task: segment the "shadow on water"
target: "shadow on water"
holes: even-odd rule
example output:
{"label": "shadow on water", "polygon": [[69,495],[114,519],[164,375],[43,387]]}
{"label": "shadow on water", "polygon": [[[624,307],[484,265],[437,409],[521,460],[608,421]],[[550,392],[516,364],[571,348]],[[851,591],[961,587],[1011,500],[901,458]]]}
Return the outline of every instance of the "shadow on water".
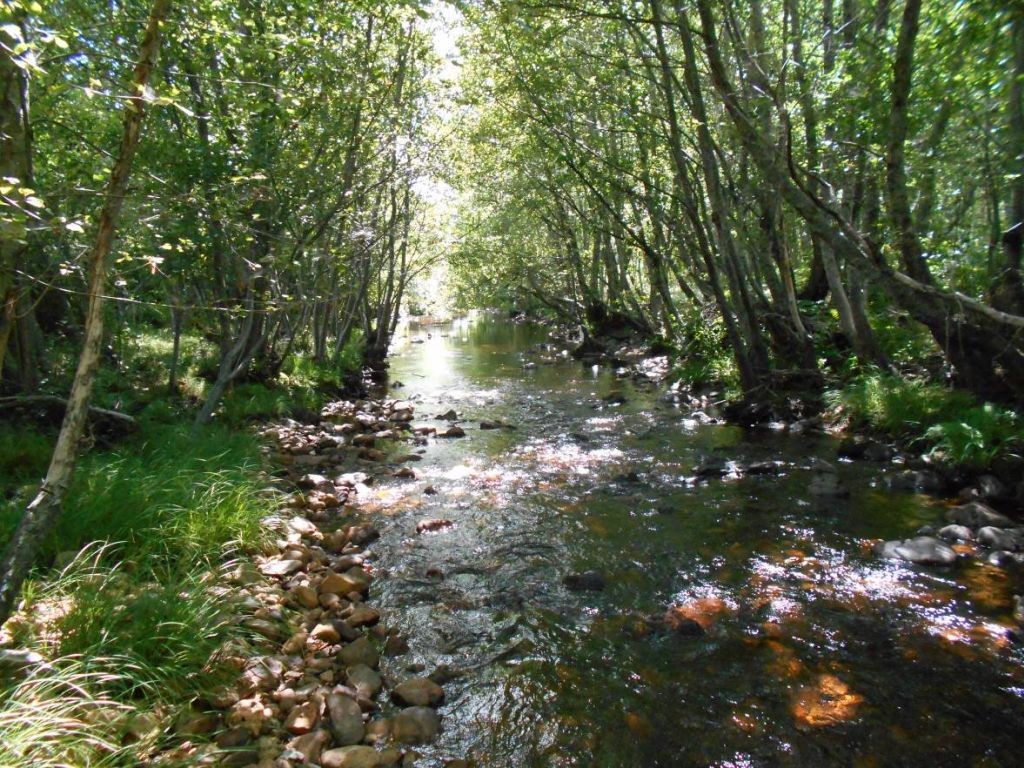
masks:
{"label": "shadow on water", "polygon": [[[904,536],[941,518],[944,508],[919,496],[887,493],[878,465],[840,465],[850,497],[823,501],[806,493],[812,460],[836,461],[831,439],[692,424],[648,389],[552,353],[553,363],[524,368],[524,350],[548,340],[542,327],[485,319],[411,331],[390,364],[396,395],[414,400],[420,424],[454,407],[468,437],[433,441],[416,467],[418,479],[379,487],[365,504],[390,516],[374,549],[377,567],[388,574],[376,598],[411,639],[412,654],[391,660],[387,672],[397,678],[446,665],[456,677],[445,684],[444,729],[436,744],[421,750],[429,758],[470,754],[482,766],[883,766],[1020,764],[1019,734],[1024,723],[1022,655],[1006,638],[1019,576],[977,563],[943,571],[879,561],[869,554],[871,539]],[[733,461],[776,461],[780,474],[697,481],[692,468],[708,455]],[[568,572],[600,571],[607,586],[600,592],[570,592],[562,582]],[[434,534],[415,535],[416,521],[434,517],[450,518],[455,526]],[[480,419],[503,420],[516,429],[479,430]],[[612,392],[623,394],[624,404],[606,402]]]}

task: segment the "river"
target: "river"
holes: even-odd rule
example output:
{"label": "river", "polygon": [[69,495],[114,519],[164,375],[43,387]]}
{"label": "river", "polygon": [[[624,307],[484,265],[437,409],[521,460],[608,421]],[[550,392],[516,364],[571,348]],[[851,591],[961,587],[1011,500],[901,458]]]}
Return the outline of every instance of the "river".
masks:
{"label": "river", "polygon": [[[1004,766],[1024,764],[1024,653],[1006,638],[1020,576],[973,560],[945,570],[879,560],[869,552],[873,540],[909,536],[921,525],[941,521],[945,504],[918,495],[888,491],[880,464],[838,463],[849,498],[817,498],[806,490],[815,460],[837,461],[834,438],[697,423],[659,397],[660,391],[571,360],[524,369],[524,350],[547,339],[545,328],[484,317],[400,337],[391,364],[392,395],[415,402],[417,423],[443,425],[431,417],[453,408],[460,412],[466,438],[430,440],[415,468],[418,478],[378,484],[359,504],[381,515],[382,538],[371,547],[378,574],[373,600],[410,641],[411,652],[386,662],[384,669],[394,679],[446,665],[456,676],[445,684],[442,735],[421,751],[428,760],[468,756],[487,768],[541,766]],[[774,462],[779,474],[694,479],[694,466],[710,456],[738,462]],[[562,581],[568,574],[594,570],[605,578],[602,591],[571,591]],[[415,534],[418,520],[445,517],[455,525],[435,533]],[[480,419],[503,420],[516,429],[480,430]]]}

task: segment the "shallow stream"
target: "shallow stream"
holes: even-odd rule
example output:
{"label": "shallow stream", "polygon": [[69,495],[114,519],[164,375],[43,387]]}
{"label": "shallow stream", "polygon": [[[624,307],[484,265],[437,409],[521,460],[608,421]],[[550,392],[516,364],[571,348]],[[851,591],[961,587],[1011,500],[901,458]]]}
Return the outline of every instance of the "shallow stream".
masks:
{"label": "shallow stream", "polygon": [[[375,567],[388,576],[375,582],[373,600],[409,638],[412,651],[384,667],[395,678],[445,665],[459,675],[446,683],[442,735],[423,754],[433,758],[470,756],[487,768],[542,766],[1007,766],[1024,764],[1024,653],[1006,639],[1020,577],[976,561],[944,569],[877,560],[869,551],[873,540],[909,536],[922,525],[942,520],[944,503],[887,489],[882,464],[838,463],[849,498],[818,498],[806,492],[815,459],[837,462],[833,438],[699,424],[659,397],[660,392],[570,360],[524,369],[524,350],[547,340],[545,328],[484,318],[409,333],[391,361],[392,396],[414,401],[418,424],[446,425],[430,417],[453,408],[462,414],[466,438],[432,440],[415,468],[418,478],[376,485],[362,507],[380,512],[382,538],[372,546]],[[741,462],[778,462],[779,474],[696,480],[693,467],[708,456]],[[565,575],[592,570],[604,575],[604,590],[573,592],[562,583]],[[417,536],[418,520],[446,517],[453,527]],[[668,623],[703,632],[676,631],[643,621],[643,615],[663,617],[674,606]],[[480,419],[506,421],[516,429],[480,430]],[[619,392],[625,403],[604,401]]]}

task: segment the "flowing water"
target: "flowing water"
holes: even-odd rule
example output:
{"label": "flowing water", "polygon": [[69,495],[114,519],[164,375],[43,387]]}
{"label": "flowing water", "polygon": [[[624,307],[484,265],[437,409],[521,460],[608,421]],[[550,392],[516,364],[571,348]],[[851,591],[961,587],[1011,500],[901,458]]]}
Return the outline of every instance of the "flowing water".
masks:
{"label": "flowing water", "polygon": [[[415,401],[418,423],[445,425],[430,418],[452,407],[463,414],[467,438],[431,441],[416,468],[419,478],[380,484],[361,504],[382,514],[382,539],[373,546],[376,567],[388,576],[376,582],[374,600],[410,639],[411,653],[389,660],[385,670],[396,679],[444,665],[459,675],[445,684],[442,735],[422,751],[428,761],[467,755],[487,767],[566,766],[1004,766],[1024,764],[1019,738],[1024,724],[1024,654],[1007,639],[1018,576],[977,562],[943,570],[877,560],[869,553],[872,540],[908,536],[923,524],[941,521],[945,506],[915,495],[887,491],[881,465],[839,463],[850,497],[821,499],[806,492],[815,459],[836,460],[832,438],[698,424],[647,388],[571,360],[524,369],[524,349],[547,340],[544,328],[483,318],[410,334],[392,359],[393,395]],[[704,457],[742,462],[779,462],[780,474],[697,481],[692,470]],[[598,570],[607,581],[604,591],[573,592],[562,583],[567,573]],[[441,517],[455,524],[442,532],[416,535],[417,521]],[[663,617],[672,605],[670,621],[705,634],[678,632],[642,617]],[[481,431],[480,419],[501,419],[517,428]],[[626,401],[616,405],[603,399],[621,391]]]}

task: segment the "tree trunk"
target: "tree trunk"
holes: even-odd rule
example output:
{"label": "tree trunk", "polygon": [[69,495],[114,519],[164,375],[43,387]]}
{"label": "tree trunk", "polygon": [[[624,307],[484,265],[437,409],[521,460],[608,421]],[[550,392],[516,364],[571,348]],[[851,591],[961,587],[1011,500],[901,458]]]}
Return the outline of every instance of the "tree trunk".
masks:
{"label": "tree trunk", "polygon": [[10,24],[0,31],[0,156],[0,175],[12,188],[3,207],[3,222],[6,233],[0,237],[0,381],[2,381],[5,357],[18,315],[18,289],[16,273],[26,247],[28,212],[30,208],[23,195],[18,192],[19,187],[29,188],[33,186],[31,176],[30,145],[26,131],[27,121],[27,80],[25,73],[26,62],[20,60],[24,55],[11,53],[22,43],[19,24]]}
{"label": "tree trunk", "polygon": [[1018,5],[1012,12],[1012,26],[1014,61],[1008,108],[1008,165],[1006,176],[1010,180],[1011,196],[1007,212],[1008,216],[1007,227],[1001,237],[1004,260],[1003,269],[996,282],[992,295],[994,305],[1001,309],[1018,314],[1024,314],[1024,279],[1022,275],[1022,253],[1024,249],[1024,11]]}
{"label": "tree trunk", "polygon": [[913,57],[920,16],[921,0],[907,0],[901,24],[893,70],[893,78],[890,91],[890,119],[888,152],[886,160],[887,172],[886,179],[890,220],[896,237],[903,270],[911,277],[921,283],[932,285],[934,281],[923,255],[914,222],[907,181],[905,147],[909,126],[909,103],[913,71]]}
{"label": "tree trunk", "polygon": [[122,141],[110,178],[99,218],[96,236],[89,260],[89,300],[85,323],[85,339],[68,401],[68,405],[47,474],[38,493],[26,510],[0,561],[0,624],[10,615],[22,584],[34,562],[39,545],[57,521],[63,499],[72,478],[99,360],[103,334],[103,308],[107,258],[112,246],[115,229],[125,195],[146,107],[146,88],[159,51],[160,26],[168,11],[170,0],[154,0],[134,71],[131,94],[125,110]]}

